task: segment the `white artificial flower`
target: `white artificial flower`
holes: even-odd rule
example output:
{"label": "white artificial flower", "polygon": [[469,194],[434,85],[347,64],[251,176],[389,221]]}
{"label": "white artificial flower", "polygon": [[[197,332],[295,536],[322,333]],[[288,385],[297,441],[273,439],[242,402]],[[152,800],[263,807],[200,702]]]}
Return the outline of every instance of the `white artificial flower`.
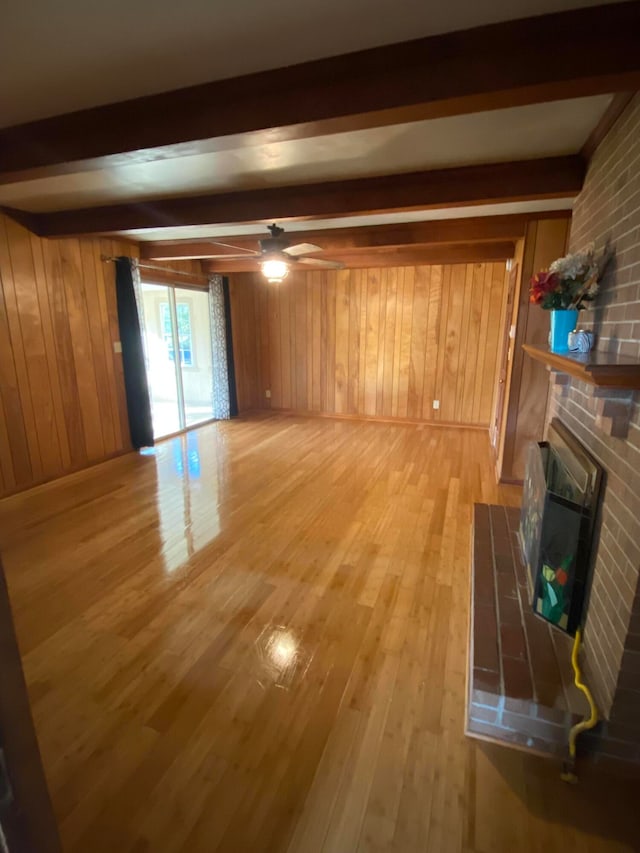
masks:
{"label": "white artificial flower", "polygon": [[550,266],[550,272],[556,274],[560,279],[581,280],[585,281],[592,277],[598,271],[591,251],[588,252],[576,253],[568,255],[553,262]]}

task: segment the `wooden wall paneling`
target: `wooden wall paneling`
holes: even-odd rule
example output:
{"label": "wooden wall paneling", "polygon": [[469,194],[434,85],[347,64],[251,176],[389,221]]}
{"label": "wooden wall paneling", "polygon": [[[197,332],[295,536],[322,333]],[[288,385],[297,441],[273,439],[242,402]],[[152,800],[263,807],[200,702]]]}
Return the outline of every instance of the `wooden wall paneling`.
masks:
{"label": "wooden wall paneling", "polygon": [[81,258],[80,241],[76,239],[67,239],[60,242],[60,248],[69,324],[71,334],[76,375],[78,380],[79,399],[88,460],[95,461],[105,457],[105,452],[101,421],[102,417],[99,400],[97,380],[93,360],[93,349],[87,313],[87,302],[84,284]]}
{"label": "wooden wall paneling", "polygon": [[[524,356],[522,363],[518,412],[519,427],[516,434],[513,452],[512,476],[519,480],[524,478],[528,445],[533,441],[542,440],[548,395],[549,383],[548,373],[544,366]],[[525,271],[525,292],[528,292],[528,282],[532,273],[539,269],[547,267],[551,261],[564,254],[568,236],[568,224],[566,220],[541,220],[538,227],[532,269]],[[550,316],[548,312],[528,303],[528,315],[524,342],[546,346],[548,339]]]}
{"label": "wooden wall paneling", "polygon": [[270,366],[269,371],[270,375],[271,407],[276,408],[283,408],[282,393],[281,360],[280,305],[280,295],[279,288],[268,288],[268,331]]}
{"label": "wooden wall paneling", "polygon": [[69,447],[70,471],[86,464],[87,452],[80,405],[80,398],[67,308],[67,304],[60,253],[59,241],[42,241],[47,291],[52,320],[55,348],[56,368],[64,410],[65,430]]}
{"label": "wooden wall paneling", "polygon": [[367,271],[366,280],[367,293],[363,300],[363,313],[366,317],[366,327],[364,343],[364,404],[362,410],[366,415],[372,417],[377,415],[378,371],[380,323],[380,269]]}
{"label": "wooden wall paneling", "polygon": [[488,331],[487,327],[482,325],[483,313],[483,306],[486,295],[486,286],[487,268],[492,265],[473,265],[470,287],[469,309],[470,315],[466,346],[465,367],[465,379],[462,403],[461,416],[465,422],[473,422],[476,399],[483,385],[484,377],[482,370],[482,365],[484,358],[484,352],[481,348],[481,340],[486,348]]}
{"label": "wooden wall paneling", "polygon": [[[113,264],[105,263],[101,257],[99,241],[94,241],[93,260],[96,272],[96,284],[98,291],[98,304],[100,312],[102,335],[102,343],[107,380],[105,395],[110,415],[113,432],[113,453],[118,452],[123,446],[123,437],[120,416],[120,403],[118,397],[118,382],[116,370],[116,354],[114,350],[114,342],[120,339],[119,329],[117,338],[113,338],[113,331],[111,325],[110,298],[117,313],[117,305],[115,285],[115,268]],[[125,434],[128,442],[128,429]],[[122,382],[124,386],[124,372]]]}
{"label": "wooden wall paneling", "polygon": [[379,272],[380,276],[379,281],[378,315],[377,320],[378,328],[377,349],[377,360],[375,369],[376,377],[376,415],[381,417],[383,406],[384,372],[385,360],[386,306],[387,268],[382,267]]}
{"label": "wooden wall paneling", "polygon": [[327,315],[328,307],[327,303],[328,285],[329,274],[325,271],[320,278],[319,298],[320,300],[320,350],[319,354],[320,364],[320,411],[326,410],[327,388],[328,357],[327,344]]}
{"label": "wooden wall paneling", "polygon": [[[60,448],[43,331],[42,310],[39,301],[34,257],[29,233],[10,221],[8,227],[10,251],[13,272],[16,302],[22,333],[22,340],[25,351],[27,374],[40,453],[42,477],[48,479],[57,475],[62,469]],[[42,276],[42,266],[39,271]]]}
{"label": "wooden wall paneling", "polygon": [[313,366],[311,374],[311,409],[318,412],[322,410],[321,389],[322,385],[321,368],[321,295],[323,287],[323,279],[326,279],[326,273],[316,272],[311,274],[311,297],[308,318],[312,339],[312,362]]}
{"label": "wooden wall paneling", "polygon": [[336,298],[337,276],[336,272],[326,273],[327,301],[327,359],[328,395],[324,411],[335,412],[336,388],[336,337],[337,303]]}
{"label": "wooden wall paneling", "polygon": [[113,352],[113,343],[119,339],[115,301],[115,267],[102,263],[101,254],[138,254],[132,243],[92,240],[41,240],[8,218],[0,217],[0,440],[0,494],[8,494],[60,476],[130,449],[126,403],[120,356]]}
{"label": "wooden wall paneling", "polygon": [[470,264],[465,266],[464,275],[464,284],[460,317],[458,318],[459,328],[458,351],[458,366],[457,370],[454,415],[454,419],[463,421],[465,402],[465,394],[468,377],[473,382],[474,367],[473,362],[474,356],[469,335],[471,326],[471,309],[475,266]]}
{"label": "wooden wall paneling", "polygon": [[10,226],[14,224],[4,217],[5,228],[0,243],[0,269],[5,300],[6,315],[13,360],[15,369],[16,390],[18,394],[22,427],[28,453],[29,465],[28,480],[19,480],[18,485],[26,485],[34,481],[40,481],[43,477],[43,471],[38,440],[35,414],[31,394],[25,349],[16,294],[9,239],[14,232]]}
{"label": "wooden wall paneling", "polygon": [[504,386],[502,397],[501,410],[497,419],[498,432],[496,438],[496,475],[498,480],[504,476],[505,451],[509,432],[509,419],[511,402],[510,398],[512,384],[511,380],[515,359],[515,335],[512,336],[512,330],[517,330],[517,322],[520,309],[519,299],[520,299],[523,270],[525,242],[524,238],[516,242],[516,249],[513,261],[514,267],[514,291],[511,297],[512,303],[510,315],[507,319],[509,326],[506,343]]}
{"label": "wooden wall paneling", "polygon": [[305,325],[305,339],[307,347],[307,356],[303,363],[306,369],[305,383],[306,381],[306,393],[305,406],[308,411],[314,411],[313,400],[313,380],[314,358],[313,319],[312,313],[313,309],[313,284],[314,272],[304,277],[303,287],[304,291]]}
{"label": "wooden wall paneling", "polygon": [[[477,402],[477,417],[490,423],[493,398],[497,384],[497,357],[499,340],[506,320],[504,314],[502,298],[505,290],[505,266],[488,264],[485,270],[483,285],[484,299],[487,308],[485,325],[480,327],[484,330],[485,337],[482,352],[478,351],[477,379],[474,392],[474,406]],[[493,382],[487,382],[487,377],[493,377]]]}
{"label": "wooden wall paneling", "polygon": [[34,419],[35,433],[43,476],[50,476],[59,470],[61,464],[53,408],[53,403],[48,380],[48,368],[40,319],[40,309],[35,281],[35,269],[29,233],[12,221],[7,221],[7,229],[16,315],[16,320],[19,325],[24,354],[25,377],[29,387],[24,396],[30,396]]}
{"label": "wooden wall paneling", "polygon": [[229,293],[230,309],[232,317],[232,345],[234,357],[234,361],[236,392],[238,404],[238,408],[241,413],[244,409],[243,384],[243,373],[252,366],[248,353],[242,350],[242,337],[240,325],[243,318],[243,312],[239,303],[240,299],[239,292],[240,285],[236,285],[236,280],[231,278]]}
{"label": "wooden wall paneling", "polygon": [[92,254],[96,280],[102,349],[104,356],[104,364],[107,381],[105,387],[101,388],[105,401],[105,406],[108,412],[110,428],[108,435],[111,443],[111,454],[116,453],[123,445],[123,438],[121,425],[117,387],[114,345],[112,334],[107,291],[112,290],[115,302],[115,269],[110,269],[114,265],[105,263],[101,258],[99,242],[93,240],[92,249]]}
{"label": "wooden wall paneling", "polygon": [[278,288],[280,311],[281,366],[280,364],[282,396],[281,406],[286,409],[293,408],[291,381],[291,344],[290,321],[290,301],[289,296],[293,280],[291,276]]}
{"label": "wooden wall paneling", "polygon": [[251,304],[251,315],[253,318],[253,328],[251,332],[253,340],[254,355],[254,365],[251,388],[251,408],[255,409],[259,407],[259,403],[260,393],[264,394],[264,390],[260,392],[260,388],[262,384],[262,378],[260,368],[260,353],[262,346],[262,327],[258,320],[260,316],[260,306],[259,304],[260,292],[257,287],[247,287],[248,292],[247,297]]}
{"label": "wooden wall paneling", "polygon": [[505,324],[509,322],[505,312],[508,282],[508,274],[504,264],[492,264],[491,269],[491,277],[488,335],[485,351],[485,368],[484,377],[493,377],[493,381],[484,381],[482,385],[480,419],[484,422],[491,423],[493,416],[493,408],[497,393],[497,381],[499,372],[500,344]]}
{"label": "wooden wall paneling", "polygon": [[58,361],[58,350],[55,337],[53,308],[50,293],[44,243],[32,234],[30,238],[32,255],[34,260],[34,285],[37,291],[48,372],[48,378],[53,405],[55,424],[56,428],[55,433],[59,451],[59,459],[61,470],[66,471],[71,469],[72,463],[71,450],[66,422],[65,410]]}
{"label": "wooden wall paneling", "polygon": [[546,346],[549,326],[549,313],[529,304],[528,285],[531,276],[536,270],[547,267],[555,259],[563,255],[566,249],[570,220],[566,219],[532,221],[527,227],[524,244],[523,260],[517,302],[518,308],[512,367],[509,379],[507,414],[503,428],[505,432],[498,464],[498,475],[504,481],[520,481],[524,478],[527,448],[530,442],[541,439],[543,432],[548,393],[548,375],[543,365],[525,357],[521,344],[528,343]]}
{"label": "wooden wall paneling", "polygon": [[230,286],[230,297],[232,317],[232,338],[236,379],[236,386],[239,412],[245,412],[258,407],[258,396],[257,387],[259,379],[258,337],[256,333],[258,328],[255,297],[256,291],[251,281],[243,278],[240,280],[232,279]]}
{"label": "wooden wall paneling", "polygon": [[404,274],[400,339],[399,368],[398,399],[398,416],[402,418],[408,418],[409,377],[411,364],[411,336],[413,316],[413,304],[415,280],[415,272],[413,268],[404,268]]}
{"label": "wooden wall paneling", "polygon": [[[140,262],[139,271],[141,280],[153,283],[176,285],[181,284],[205,288],[207,287],[209,273],[204,270],[202,263],[199,259],[176,259],[168,261],[156,260],[144,261]],[[119,240],[114,242],[115,257],[122,256],[131,256],[131,245]]]}
{"label": "wooden wall paneling", "polygon": [[386,418],[392,417],[393,403],[394,359],[395,337],[395,328],[397,308],[397,274],[395,268],[384,268],[382,272],[386,285],[384,302],[381,302],[381,311],[385,316],[383,346],[383,374],[381,387],[382,393],[381,415]]}
{"label": "wooden wall paneling", "polygon": [[[503,322],[503,300],[506,281],[504,263],[413,267],[292,273],[280,286],[270,286],[258,275],[247,273],[232,277],[234,293],[242,286],[252,302],[247,310],[235,295],[232,304],[234,330],[238,328],[236,357],[238,381],[247,392],[240,392],[242,407],[267,408],[270,404],[261,396],[260,381],[269,382],[272,391],[271,408],[358,417],[397,418],[488,426],[496,380],[497,350]],[[432,409],[433,399],[440,399],[440,410]]]}
{"label": "wooden wall paneling", "polygon": [[12,276],[6,231],[5,219],[0,216],[0,280],[2,284],[0,291],[0,396],[2,403],[2,417],[0,421],[2,444],[0,448],[0,465],[3,477],[3,492],[6,493],[29,484],[33,478],[33,469],[22,401],[23,387],[21,388],[19,369],[14,356],[14,341],[11,328],[9,302],[13,297],[13,289],[9,287]]}
{"label": "wooden wall paneling", "polygon": [[394,344],[393,355],[393,371],[391,417],[399,417],[399,408],[401,364],[402,325],[403,319],[404,297],[405,268],[394,268],[393,271],[396,283],[395,314],[395,319],[393,340]]}
{"label": "wooden wall paneling", "polygon": [[258,291],[255,287],[247,289],[247,299],[248,307],[246,329],[246,335],[253,354],[252,370],[247,379],[248,390],[247,394],[248,406],[252,409],[260,408],[260,395],[264,396],[264,392],[260,390],[261,379],[260,374],[261,326],[258,320],[260,307],[256,298]]}
{"label": "wooden wall paneling", "polygon": [[290,290],[292,301],[292,320],[294,324],[294,349],[292,365],[292,387],[294,394],[293,408],[304,411],[309,409],[307,394],[308,388],[308,378],[307,363],[310,359],[309,342],[307,324],[307,315],[308,281],[311,275],[305,275],[298,279],[295,287]]}
{"label": "wooden wall paneling", "polygon": [[266,397],[266,390],[271,391],[270,356],[270,339],[268,322],[269,314],[269,288],[254,287],[256,298],[256,318],[266,318],[268,321],[258,323],[259,339],[258,366],[260,378],[256,398],[256,408],[270,408],[272,403],[271,398]]}
{"label": "wooden wall paneling", "polygon": [[365,412],[366,358],[367,319],[368,269],[352,271],[358,283],[359,291],[359,350],[357,363],[358,367],[357,396],[356,413],[360,414]]}
{"label": "wooden wall paneling", "polygon": [[[289,369],[291,372],[291,408],[298,410],[299,408],[297,401],[298,391],[298,369],[303,367],[299,363],[296,357],[298,341],[296,334],[296,325],[297,313],[296,311],[297,301],[296,297],[300,296],[303,289],[305,276],[296,276],[295,287],[289,287],[289,320],[290,324],[291,344],[289,351]],[[304,399],[307,396],[304,393],[300,396]]]}
{"label": "wooden wall paneling", "polygon": [[426,420],[432,419],[434,414],[433,403],[435,398],[438,347],[438,339],[440,327],[442,294],[442,266],[429,266],[429,280],[425,353],[422,408],[421,417]]}
{"label": "wooden wall paneling", "polygon": [[[435,380],[434,400],[438,400],[442,403],[444,368],[449,302],[449,297],[451,286],[452,266],[446,266],[442,268],[442,296],[440,312],[440,320],[437,337],[437,348]],[[432,409],[432,416],[435,421],[441,420],[441,409]]]}
{"label": "wooden wall paneling", "polygon": [[95,260],[100,264],[104,263],[96,258],[95,245],[93,241],[80,241],[80,258],[90,340],[98,406],[100,413],[100,424],[103,449],[102,456],[112,456],[117,447],[113,422],[114,416],[108,391],[109,385],[109,373],[107,367],[107,360],[112,361],[110,352],[105,352],[104,333],[107,323],[106,319],[103,315],[100,300],[100,290]]}
{"label": "wooden wall paneling", "polygon": [[[16,477],[12,455],[7,413],[9,407],[5,402],[5,397],[15,392],[16,387],[12,359],[8,337],[8,327],[6,321],[6,312],[3,295],[0,289],[0,489],[2,494],[13,490],[16,485]],[[28,459],[25,444],[24,449],[25,455]],[[11,380],[7,381],[7,376],[11,376]]]}
{"label": "wooden wall paneling", "polygon": [[464,295],[464,286],[466,275],[466,266],[454,265],[451,269],[451,274],[449,300],[444,351],[443,387],[440,408],[440,416],[443,421],[453,422],[456,416],[455,405],[455,389],[457,388],[461,329],[460,329]]}
{"label": "wooden wall paneling", "polygon": [[335,399],[334,408],[336,413],[343,414],[349,412],[349,360],[350,344],[349,333],[350,329],[349,314],[351,278],[350,270],[342,270],[335,273],[328,274],[336,281],[333,304],[335,308],[335,382],[334,391]]}
{"label": "wooden wall paneling", "polygon": [[481,280],[479,284],[479,296],[476,292],[476,299],[480,300],[474,304],[474,309],[477,313],[478,331],[476,371],[477,377],[480,381],[474,383],[470,413],[471,421],[479,420],[482,401],[484,384],[483,380],[485,373],[486,351],[488,332],[490,301],[492,281],[493,265],[487,264],[481,271]]}
{"label": "wooden wall paneling", "polygon": [[429,281],[428,277],[429,267],[417,266],[414,272],[414,281],[409,374],[407,406],[407,418],[420,419],[422,415],[422,407],[424,383],[424,372],[429,301],[428,296]]}
{"label": "wooden wall paneling", "polygon": [[[116,427],[116,435],[120,435],[120,450],[127,450],[131,448],[131,444],[126,395],[124,380],[124,370],[121,353],[115,353],[114,344],[120,341],[120,336],[117,306],[117,298],[115,284],[115,264],[101,262],[103,266],[103,272],[105,284],[105,297],[111,346],[110,352],[113,366],[115,387],[114,392],[117,404],[119,431]],[[128,256],[137,257],[138,250],[130,244],[125,244],[116,240],[101,239],[97,244],[96,249],[103,256],[109,257]]]}
{"label": "wooden wall paneling", "polygon": [[350,271],[349,280],[349,342],[348,365],[348,412],[355,415],[358,410],[358,392],[360,353],[360,277],[359,272]]}
{"label": "wooden wall paneling", "polygon": [[522,263],[519,284],[519,289],[516,299],[517,306],[515,335],[512,366],[509,383],[507,415],[505,419],[505,437],[502,461],[499,472],[499,478],[506,480],[517,479],[514,470],[514,452],[518,422],[519,399],[521,391],[521,377],[525,355],[522,349],[522,343],[526,342],[526,331],[530,306],[528,294],[528,282],[534,263],[535,246],[539,222],[535,221],[528,224],[525,234]]}

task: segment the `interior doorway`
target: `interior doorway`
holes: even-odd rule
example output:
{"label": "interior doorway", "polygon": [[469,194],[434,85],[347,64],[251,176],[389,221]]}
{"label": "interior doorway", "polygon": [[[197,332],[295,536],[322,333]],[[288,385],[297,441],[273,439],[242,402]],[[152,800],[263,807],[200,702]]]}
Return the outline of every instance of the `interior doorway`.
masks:
{"label": "interior doorway", "polygon": [[211,324],[208,290],[144,282],[141,286],[143,313],[145,359],[152,411],[154,438],[160,438],[212,419],[214,415],[213,400],[213,378]]}

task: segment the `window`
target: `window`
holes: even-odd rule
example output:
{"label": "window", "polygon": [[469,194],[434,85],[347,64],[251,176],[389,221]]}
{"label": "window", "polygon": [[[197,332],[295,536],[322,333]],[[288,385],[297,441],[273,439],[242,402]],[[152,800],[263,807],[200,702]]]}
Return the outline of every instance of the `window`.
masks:
{"label": "window", "polygon": [[[193,366],[193,349],[191,320],[189,303],[183,302],[177,302],[176,307],[180,356],[180,362],[182,366]],[[165,342],[170,360],[175,361],[174,345],[171,324],[171,316],[168,302],[161,302],[160,306],[162,335]]]}

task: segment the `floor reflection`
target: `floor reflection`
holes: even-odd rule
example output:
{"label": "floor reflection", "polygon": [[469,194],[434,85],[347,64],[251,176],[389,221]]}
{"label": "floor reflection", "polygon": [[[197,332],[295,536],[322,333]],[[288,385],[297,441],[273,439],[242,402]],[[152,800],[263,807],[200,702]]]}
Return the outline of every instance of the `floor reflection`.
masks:
{"label": "floor reflection", "polygon": [[[172,573],[186,565],[191,557],[203,549],[217,537],[221,531],[219,481],[219,471],[223,466],[224,443],[217,441],[212,442],[210,433],[205,448],[201,448],[199,430],[194,430],[155,445],[158,487],[156,494],[162,542],[162,554],[165,570]],[[205,481],[202,477],[203,468],[210,472]]]}
{"label": "floor reflection", "polygon": [[256,641],[255,648],[258,671],[258,682],[266,687],[269,682],[286,689],[292,687],[295,682],[302,679],[310,663],[310,657],[308,652],[304,647],[299,636],[291,628],[269,624],[265,627]]}

